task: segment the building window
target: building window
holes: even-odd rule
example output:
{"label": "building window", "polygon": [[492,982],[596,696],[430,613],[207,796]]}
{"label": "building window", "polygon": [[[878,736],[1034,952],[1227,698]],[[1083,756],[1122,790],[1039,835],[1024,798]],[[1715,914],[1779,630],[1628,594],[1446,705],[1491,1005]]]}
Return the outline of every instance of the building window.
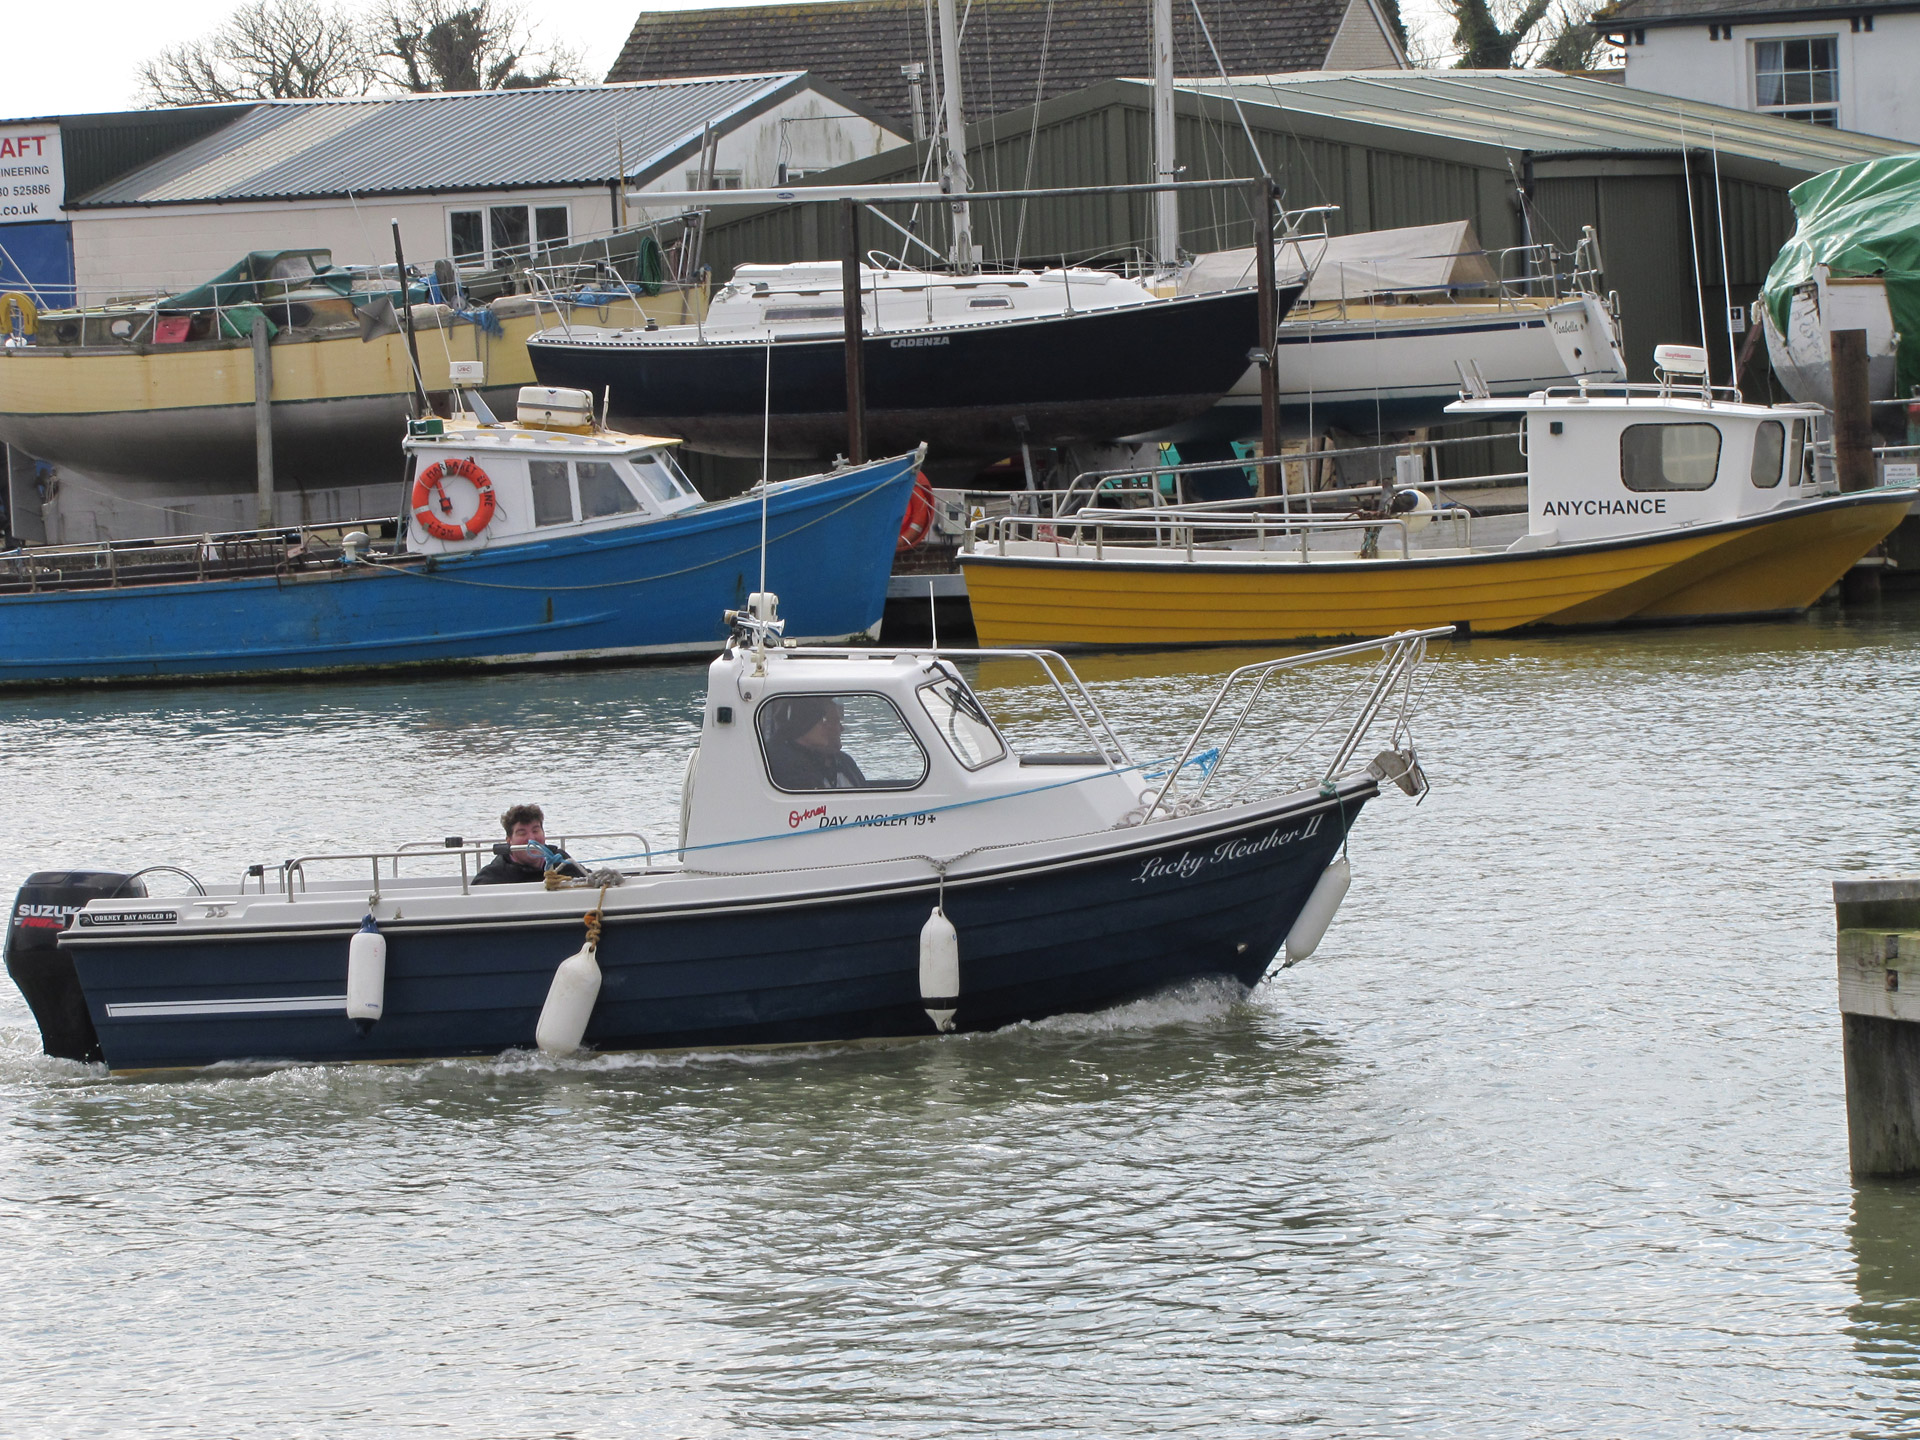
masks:
{"label": "building window", "polygon": [[[711,185],[704,187],[719,190],[737,190],[743,188],[743,173],[738,170],[715,170],[711,177]],[[685,188],[689,190],[698,190],[703,188],[701,181],[701,170],[693,169],[685,172]]]}
{"label": "building window", "polygon": [[492,205],[485,208],[449,210],[449,252],[457,264],[468,267],[508,268],[570,242],[570,217],[568,205],[527,206],[523,204]]}
{"label": "building window", "polygon": [[1837,126],[1838,73],[1836,36],[1754,41],[1756,108],[1762,112],[1830,127]]}

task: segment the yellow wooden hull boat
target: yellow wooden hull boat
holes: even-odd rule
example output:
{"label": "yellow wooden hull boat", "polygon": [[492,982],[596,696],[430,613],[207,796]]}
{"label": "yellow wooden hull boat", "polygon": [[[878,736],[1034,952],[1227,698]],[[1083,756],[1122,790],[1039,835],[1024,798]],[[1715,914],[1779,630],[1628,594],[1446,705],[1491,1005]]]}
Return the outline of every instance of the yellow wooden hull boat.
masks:
{"label": "yellow wooden hull boat", "polygon": [[[985,646],[1135,647],[1255,643],[1371,635],[1449,624],[1487,634],[1529,627],[1586,627],[1792,613],[1812,605],[1911,512],[1920,490],[1888,487],[1839,494],[1819,406],[1752,404],[1707,382],[1704,350],[1664,345],[1656,350],[1659,385],[1579,385],[1509,400],[1475,395],[1448,408],[1471,417],[1519,413],[1526,470],[1527,530],[1505,548],[1414,548],[1411,537],[1431,522],[1442,481],[1364,492],[1366,508],[1332,515],[1276,499],[1127,509],[1088,505],[1047,522],[1016,516],[992,522],[961,560],[977,633]],[[1344,531],[1360,549],[1327,548]]]}
{"label": "yellow wooden hull boat", "polygon": [[1450,553],[1380,558],[1281,557],[1269,552],[1213,552],[1107,546],[1097,558],[1094,541],[1013,542],[1005,554],[977,551],[960,557],[977,632],[982,646],[1155,647],[1258,643],[1368,635],[1447,623],[1485,634],[1527,627],[1579,627],[1785,613],[1806,609],[1905,518],[1916,496],[1903,488],[1813,500],[1801,509],[1670,534],[1522,552]]}

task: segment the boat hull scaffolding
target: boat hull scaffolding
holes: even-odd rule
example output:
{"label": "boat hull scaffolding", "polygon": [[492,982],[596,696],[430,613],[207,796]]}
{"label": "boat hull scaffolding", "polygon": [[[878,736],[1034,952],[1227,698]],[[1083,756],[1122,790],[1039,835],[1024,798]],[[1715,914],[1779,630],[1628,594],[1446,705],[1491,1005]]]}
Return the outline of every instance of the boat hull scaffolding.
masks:
{"label": "boat hull scaffolding", "polygon": [[[0,686],[197,679],[398,667],[555,663],[637,656],[713,654],[727,638],[722,611],[744,605],[759,583],[763,507],[750,495],[641,524],[449,553],[341,563],[234,578],[122,585],[109,573],[87,588],[40,589],[32,550],[0,557]],[[776,485],[768,495],[766,582],[782,596],[797,635],[829,642],[878,633],[894,546],[915,477],[917,456],[911,454],[816,479]]]}
{"label": "boat hull scaffolding", "polygon": [[[933,456],[999,458],[1027,444],[1043,446],[1141,433],[1204,414],[1241,377],[1257,338],[1257,299],[1250,291],[1030,318],[867,335],[862,343],[868,447],[885,452],[926,442]],[[847,442],[845,350],[841,337],[775,340],[652,341],[547,331],[527,343],[540,382],[609,395],[611,416],[634,428],[681,438],[693,450],[758,458],[765,443],[779,459],[822,459],[845,451]],[[1299,291],[1291,286],[1280,294],[1282,315]]]}
{"label": "boat hull scaffolding", "polygon": [[[584,1043],[598,1051],[719,1048],[915,1037],[934,1033],[919,982],[920,932],[937,900],[957,930],[963,978],[955,1028],[972,1031],[1105,1007],[1185,981],[1222,976],[1250,986],[1265,972],[1363,805],[1378,792],[1363,775],[1333,789],[1097,835],[1003,847],[949,872],[942,891],[919,860],[754,877],[743,897],[738,874],[637,876],[606,894],[598,958],[603,980]],[[558,962],[581,944],[583,892],[497,886],[486,896],[414,894],[373,905],[386,942],[385,1013],[364,1036],[344,1015],[348,947],[366,904],[365,888],[330,901],[310,893],[145,902],[128,916],[85,915],[63,937],[107,1064],[115,1070],[206,1066],[217,1062],[398,1060],[490,1054],[530,1047]]]}
{"label": "boat hull scaffolding", "polygon": [[1252,550],[1220,552],[1106,546],[1100,555],[1090,534],[1075,545],[1065,523],[1058,542],[1009,542],[1006,553],[974,552],[960,556],[976,628],[983,644],[1091,648],[1240,644],[1342,637],[1448,623],[1480,632],[1716,619],[1799,612],[1816,602],[1858,558],[1902,522],[1915,498],[1911,490],[1879,490],[1831,497],[1749,518],[1619,539],[1530,550],[1362,559],[1316,551],[1310,562]]}

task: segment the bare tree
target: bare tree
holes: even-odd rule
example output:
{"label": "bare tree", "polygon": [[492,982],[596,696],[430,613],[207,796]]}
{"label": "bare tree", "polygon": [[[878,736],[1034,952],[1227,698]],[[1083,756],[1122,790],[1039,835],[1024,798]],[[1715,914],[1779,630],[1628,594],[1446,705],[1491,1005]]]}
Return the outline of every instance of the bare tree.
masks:
{"label": "bare tree", "polygon": [[485,0],[391,0],[375,17],[372,59],[388,82],[412,92],[537,88],[583,79],[583,62],[577,54],[560,46],[537,47],[523,12],[512,4]]}
{"label": "bare tree", "polygon": [[1534,66],[1573,70],[1593,68],[1607,53],[1606,41],[1587,24],[1600,7],[1600,0],[1442,0],[1442,5],[1454,21],[1453,48],[1458,68],[1507,69]]}
{"label": "bare tree", "polygon": [[365,93],[371,81],[357,22],[343,12],[325,8],[315,0],[254,0],[238,9],[210,35],[172,47],[142,66],[139,75],[146,104],[179,105],[265,99],[307,99],[334,98]]}

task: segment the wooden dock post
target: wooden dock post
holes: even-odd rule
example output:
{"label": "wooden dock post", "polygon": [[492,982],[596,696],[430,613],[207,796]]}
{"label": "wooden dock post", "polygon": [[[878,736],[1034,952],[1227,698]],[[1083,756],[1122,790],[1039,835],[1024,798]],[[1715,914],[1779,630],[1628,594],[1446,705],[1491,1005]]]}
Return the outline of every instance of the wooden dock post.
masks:
{"label": "wooden dock post", "polygon": [[1851,1172],[1856,1179],[1920,1175],[1920,877],[1837,880],[1833,884],[1837,933],[1838,993],[1842,1022]]}
{"label": "wooden dock post", "polygon": [[272,408],[272,365],[267,316],[256,311],[252,319],[250,334],[253,364],[256,455],[256,524],[259,530],[271,529],[275,522],[275,483],[273,463]]}

